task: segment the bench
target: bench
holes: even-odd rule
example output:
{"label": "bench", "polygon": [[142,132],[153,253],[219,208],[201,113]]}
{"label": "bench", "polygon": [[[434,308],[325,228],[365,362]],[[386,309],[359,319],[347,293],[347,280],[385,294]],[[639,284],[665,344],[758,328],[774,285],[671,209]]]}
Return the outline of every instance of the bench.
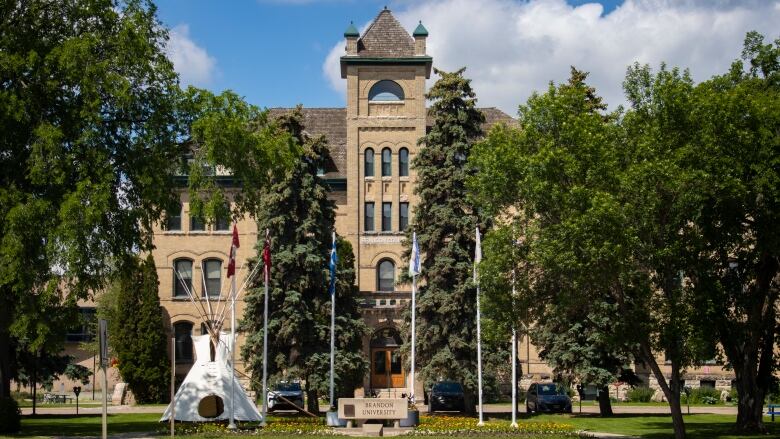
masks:
{"label": "bench", "polygon": [[68,400],[73,401],[73,397],[63,394],[59,394],[48,393],[44,394],[43,403],[60,403],[64,404],[68,402]]}
{"label": "bench", "polygon": [[768,407],[767,415],[771,415],[771,419],[773,423],[775,419],[775,415],[780,415],[780,405],[772,404],[770,404],[766,407]]}

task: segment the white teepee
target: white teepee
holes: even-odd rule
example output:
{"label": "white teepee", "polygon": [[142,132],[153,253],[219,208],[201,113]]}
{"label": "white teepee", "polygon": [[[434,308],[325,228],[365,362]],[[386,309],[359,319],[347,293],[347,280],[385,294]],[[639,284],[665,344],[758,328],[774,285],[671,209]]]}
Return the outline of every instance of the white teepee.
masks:
{"label": "white teepee", "polygon": [[173,401],[169,404],[160,421],[170,420],[172,404],[175,408],[174,417],[176,421],[203,422],[218,420],[228,420],[230,415],[230,404],[235,404],[235,419],[241,421],[261,421],[262,417],[254,403],[250,399],[239,383],[237,378],[233,378],[235,387],[234,398],[231,400],[231,366],[229,362],[231,349],[229,333],[219,332],[219,341],[214,351],[213,362],[212,360],[211,335],[192,336],[196,357],[194,364],[176,393]]}

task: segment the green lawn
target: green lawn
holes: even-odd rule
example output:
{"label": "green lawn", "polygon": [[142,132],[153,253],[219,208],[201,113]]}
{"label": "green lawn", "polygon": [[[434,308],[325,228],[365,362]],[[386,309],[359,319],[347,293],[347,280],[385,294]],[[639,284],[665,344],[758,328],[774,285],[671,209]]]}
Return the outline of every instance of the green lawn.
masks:
{"label": "green lawn", "polygon": [[[56,415],[22,416],[22,433],[14,437],[83,436],[101,436],[101,415]],[[108,416],[108,434],[131,432],[145,432],[156,431],[159,427],[160,414],[155,413],[149,414],[114,414]]]}
{"label": "green lawn", "polygon": [[[585,414],[584,415],[523,415],[519,420],[523,422],[551,422],[569,424],[581,430],[626,434],[648,439],[661,439],[670,438],[672,434],[671,420],[668,415],[649,415],[629,414],[619,415],[609,418],[601,418],[595,415]],[[101,431],[101,415],[39,415],[34,417],[24,415],[22,423],[23,433],[14,437],[88,436],[99,436]],[[689,439],[735,439],[742,437],[733,433],[734,415],[693,414],[685,416],[687,430]],[[153,432],[160,431],[166,427],[158,422],[160,414],[117,414],[109,416],[109,435],[124,432]],[[766,425],[770,428],[770,435],[759,436],[765,438],[780,438],[780,422],[772,424],[769,420]],[[298,434],[275,433],[262,436],[274,439],[290,439],[302,436]],[[525,439],[560,439],[564,436],[552,435],[521,436]],[[489,419],[489,422],[507,423],[508,415]],[[192,437],[220,437],[213,433],[206,435],[190,436]]]}
{"label": "green lawn", "polygon": [[[553,421],[570,424],[579,429],[591,431],[626,434],[651,439],[672,438],[672,423],[670,415],[634,414],[621,414],[608,418],[602,418],[596,415],[585,414],[575,415],[535,415],[525,419],[531,421],[537,419],[541,421]],[[736,416],[728,415],[702,414],[684,415],[686,426],[686,431],[690,439],[734,439],[744,437],[744,435],[736,435],[732,429]],[[767,422],[771,434],[755,437],[772,438],[780,438],[780,423],[774,424]]]}

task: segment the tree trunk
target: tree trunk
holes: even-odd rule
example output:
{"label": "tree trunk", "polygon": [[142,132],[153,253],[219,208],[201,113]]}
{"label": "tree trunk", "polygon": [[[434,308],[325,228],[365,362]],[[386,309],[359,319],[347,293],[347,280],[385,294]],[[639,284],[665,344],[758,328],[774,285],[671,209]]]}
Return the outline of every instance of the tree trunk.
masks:
{"label": "tree trunk", "polygon": [[32,407],[32,415],[36,415],[37,395],[37,382],[38,360],[38,351],[36,351],[34,361],[34,365],[32,373],[32,392],[33,396]]}
{"label": "tree trunk", "polygon": [[[8,299],[4,298],[0,304],[0,331],[0,399],[11,396],[10,390],[11,372],[11,343],[10,330],[12,306]],[[6,292],[0,292],[0,295],[5,296]]]}
{"label": "tree trunk", "polygon": [[677,363],[673,360],[672,367],[673,371],[672,376],[672,386],[675,388],[670,388],[654,356],[650,347],[649,341],[645,341],[640,344],[640,353],[639,357],[649,366],[657,380],[660,387],[669,403],[673,425],[674,435],[675,439],[684,439],[686,435],[684,421],[681,410],[679,391],[679,370],[676,369]]}
{"label": "tree trunk", "polygon": [[734,368],[736,377],[736,385],[738,393],[738,410],[736,426],[739,431],[744,432],[766,432],[766,428],[763,423],[763,414],[764,390],[757,384],[753,370],[744,366],[740,368]]}
{"label": "tree trunk", "polygon": [[316,390],[312,390],[308,389],[308,384],[307,387],[306,393],[307,401],[307,410],[312,413],[317,414],[319,413],[319,406],[318,393]]}
{"label": "tree trunk", "polygon": [[608,386],[602,386],[599,390],[598,400],[599,404],[600,416],[605,417],[613,416],[613,412],[610,399]]}
{"label": "tree trunk", "polygon": [[[468,389],[464,389],[464,405],[465,413],[470,416],[475,416],[477,413],[476,400],[476,396],[474,392]],[[429,396],[429,404],[431,402]]]}

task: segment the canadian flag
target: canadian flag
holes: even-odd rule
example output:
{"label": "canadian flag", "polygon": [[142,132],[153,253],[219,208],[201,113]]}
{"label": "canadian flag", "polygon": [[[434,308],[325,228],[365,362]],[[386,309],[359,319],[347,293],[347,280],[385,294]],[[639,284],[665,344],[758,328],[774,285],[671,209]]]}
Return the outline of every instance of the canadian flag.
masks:
{"label": "canadian flag", "polygon": [[236,225],[234,224],[232,236],[232,242],[230,250],[230,256],[228,264],[227,273],[227,277],[235,276],[235,270],[237,249],[240,247],[238,234]]}

